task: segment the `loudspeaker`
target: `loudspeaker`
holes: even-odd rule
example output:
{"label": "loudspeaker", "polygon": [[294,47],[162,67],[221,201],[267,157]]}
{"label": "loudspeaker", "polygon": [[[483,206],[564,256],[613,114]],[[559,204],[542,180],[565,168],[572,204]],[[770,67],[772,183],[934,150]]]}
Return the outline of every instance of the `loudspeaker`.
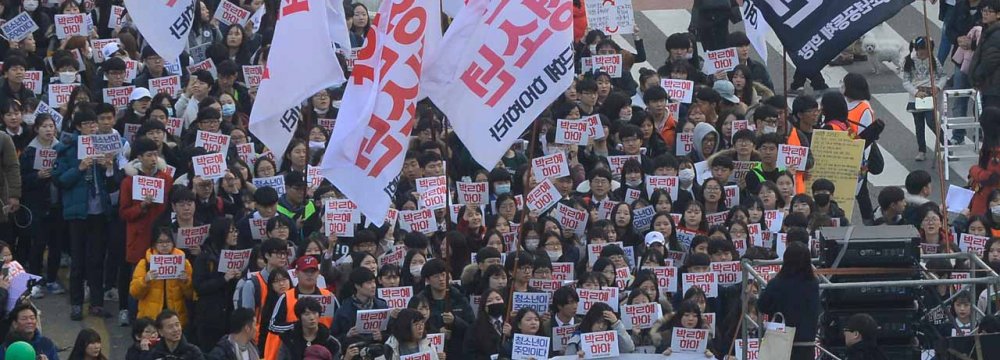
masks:
{"label": "loudspeaker", "polygon": [[[921,350],[915,346],[909,345],[883,346],[880,342],[879,347],[890,360],[921,360]],[[836,354],[841,359],[846,359],[846,347],[842,346],[826,348],[829,352]],[[822,359],[825,360],[832,360],[830,356],[823,354]]]}
{"label": "loudspeaker", "polygon": [[844,345],[843,330],[849,318],[853,315],[859,313],[866,313],[872,316],[878,324],[877,340],[878,344],[893,345],[903,345],[912,344],[914,338],[917,334],[919,315],[916,308],[912,304],[910,308],[880,308],[837,310],[826,310],[822,316],[820,326],[824,344],[835,346]]}
{"label": "loudspeaker", "polygon": [[[872,286],[866,287],[839,289],[828,289],[823,291],[821,299],[826,307],[834,308],[853,307],[887,307],[891,304],[905,307],[910,305],[920,296],[920,289],[912,287],[890,286]],[[847,283],[877,281],[917,280],[922,279],[918,273],[912,274],[888,275],[836,275],[829,277],[832,283]]]}
{"label": "loudspeaker", "polygon": [[821,251],[820,253],[821,267],[830,268],[835,266],[839,268],[858,267],[916,268],[920,259],[919,240],[919,234],[913,226],[860,226],[855,228],[849,239],[846,239],[849,227],[825,227],[820,230]]}

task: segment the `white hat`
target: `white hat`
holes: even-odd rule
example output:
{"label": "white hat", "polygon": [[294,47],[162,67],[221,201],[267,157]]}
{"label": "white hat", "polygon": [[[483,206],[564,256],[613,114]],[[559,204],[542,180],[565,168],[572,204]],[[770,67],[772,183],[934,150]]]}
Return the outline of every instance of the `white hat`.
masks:
{"label": "white hat", "polygon": [[134,101],[139,100],[145,98],[152,98],[151,94],[149,90],[143,87],[137,87],[133,89],[130,95],[130,101]]}
{"label": "white hat", "polygon": [[655,243],[665,244],[665,240],[663,234],[658,231],[651,231],[645,235],[645,243],[647,247],[648,247]]}
{"label": "white hat", "polygon": [[104,59],[108,59],[112,57],[117,52],[120,50],[120,45],[116,42],[112,42],[105,45],[101,50]]}
{"label": "white hat", "polygon": [[728,80],[717,80],[713,85],[713,89],[719,93],[721,97],[731,103],[737,104],[740,103],[740,99],[735,95],[735,87],[733,83]]}

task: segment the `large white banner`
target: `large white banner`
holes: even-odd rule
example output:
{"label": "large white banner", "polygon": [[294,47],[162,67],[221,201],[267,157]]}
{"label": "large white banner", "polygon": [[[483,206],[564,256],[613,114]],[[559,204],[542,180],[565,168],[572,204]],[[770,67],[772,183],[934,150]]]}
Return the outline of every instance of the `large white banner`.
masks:
{"label": "large white banner", "polygon": [[440,29],[440,4],[438,0],[394,0],[383,2],[364,46],[359,53],[346,89],[337,121],[321,165],[323,176],[357,204],[368,220],[377,225],[382,225],[394,193],[414,122],[419,85],[427,46],[435,28]]}
{"label": "large white banner", "polygon": [[285,151],[301,118],[299,104],[320,90],[325,88],[339,85],[345,81],[345,77],[336,57],[328,25],[327,0],[300,0],[282,2],[270,53],[278,56],[269,57],[258,91],[258,98],[267,100],[255,102],[251,113],[250,129],[280,160]]}
{"label": "large white banner", "polygon": [[430,64],[421,83],[422,89],[449,118],[456,133],[468,147],[474,158],[485,167],[492,168],[509,147],[548,105],[570,86],[574,72],[572,42],[573,0],[558,0],[539,2],[529,2],[516,6],[507,6],[503,1],[470,0],[457,16],[445,35],[440,47],[428,60]]}
{"label": "large white banner", "polygon": [[328,25],[331,41],[337,45],[345,58],[350,57],[351,46],[346,19],[345,9],[342,2],[338,0],[327,0],[326,2]]}
{"label": "large white banner", "polygon": [[194,5],[192,0],[125,0],[125,4],[128,13],[138,29],[153,48],[163,59],[176,59],[186,47],[190,30],[194,20]]}
{"label": "large white banner", "polygon": [[767,54],[766,35],[771,32],[770,27],[757,8],[753,0],[744,0],[741,9],[742,16],[744,21],[745,31],[753,47],[762,60],[765,65],[767,62]]}

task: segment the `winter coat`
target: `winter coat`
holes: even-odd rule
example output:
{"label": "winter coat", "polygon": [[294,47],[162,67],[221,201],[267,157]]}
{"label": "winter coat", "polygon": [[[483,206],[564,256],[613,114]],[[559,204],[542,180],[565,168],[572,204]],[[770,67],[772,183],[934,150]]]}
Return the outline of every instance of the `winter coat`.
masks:
{"label": "winter coat", "polygon": [[[123,172],[113,165],[111,175],[101,166],[95,163],[88,169],[82,172],[79,168],[81,161],[77,157],[77,143],[79,135],[74,132],[65,136],[62,142],[56,145],[57,157],[55,166],[53,170],[53,177],[58,185],[62,190],[63,218],[67,220],[85,220],[88,215],[89,190],[93,187],[99,191],[97,195],[104,210],[102,214],[110,217],[115,211],[111,202],[110,194],[118,190]],[[18,193],[20,190],[20,183],[18,183]]]}
{"label": "winter coat", "polygon": [[[393,336],[391,336],[383,343],[387,346],[392,350],[391,358],[387,360],[400,360],[401,355],[399,350],[400,344],[398,340]],[[420,341],[419,346],[419,352],[429,352],[430,354],[431,360],[439,360],[437,353],[433,348],[430,343],[428,339],[425,338]]]}
{"label": "winter coat", "polygon": [[713,149],[710,149],[712,154],[718,150],[720,142],[719,143],[720,137],[718,131],[711,124],[704,122],[695,125],[693,140],[694,140],[693,146],[694,150],[689,156],[692,158],[692,162],[699,162],[706,159],[703,155],[703,140],[709,135],[714,134],[716,139],[715,145]]}
{"label": "winter coat", "polygon": [[861,341],[847,348],[847,354],[844,360],[888,360],[888,358],[878,346],[870,342]]}
{"label": "winter coat", "polygon": [[991,160],[986,168],[981,167],[978,163],[972,166],[969,171],[970,184],[975,193],[970,204],[970,210],[971,214],[989,214],[989,196],[1000,184],[995,182],[991,183],[990,178],[996,175],[1000,176],[1000,163],[994,160],[1000,158],[1000,146],[989,149],[981,149],[980,152],[988,152],[988,156]]}
{"label": "winter coat", "polygon": [[[616,331],[618,338],[618,346],[621,354],[632,353],[635,349],[635,345],[623,322],[620,320],[613,325],[611,330]],[[571,336],[566,347],[565,354],[572,355],[581,350],[582,335],[578,327],[578,331]]]}
{"label": "winter coat", "polygon": [[196,346],[189,343],[183,336],[174,350],[170,351],[167,346],[165,341],[161,341],[148,351],[143,358],[145,360],[168,360],[180,359],[187,360],[201,360],[205,359],[200,349]]}
{"label": "winter coat", "polygon": [[815,340],[819,316],[821,309],[819,301],[819,282],[814,278],[807,278],[800,276],[787,276],[780,274],[772,279],[761,293],[758,302],[758,308],[761,314],[768,314],[772,320],[776,313],[782,313],[786,325],[797,328],[793,342],[811,342]]}
{"label": "winter coat", "polygon": [[[168,174],[166,164],[163,158],[158,158],[154,174],[141,174],[141,161],[137,158],[126,164],[123,170],[126,176],[121,182],[119,196],[119,215],[126,225],[126,261],[131,264],[135,264],[144,257],[146,253],[151,247],[153,228],[157,220],[167,209],[166,204],[169,200],[170,189],[172,188],[173,178]],[[141,205],[142,201],[132,199],[133,178],[138,175],[155,177],[165,180],[164,203],[152,203],[144,210]]]}
{"label": "winter coat", "polygon": [[[135,268],[129,290],[130,295],[138,300],[138,311],[137,318],[142,317],[155,318],[164,308],[168,308],[178,313],[182,325],[186,324],[188,320],[186,302],[195,299],[195,294],[192,285],[192,266],[186,258],[184,268],[186,279],[155,280],[147,282],[146,277],[153,250],[149,250],[144,258],[139,261]],[[172,255],[183,255],[182,250],[174,248]]]}
{"label": "winter coat", "polygon": [[[0,179],[0,198],[5,204],[8,198],[22,198],[22,182],[17,151],[14,143],[11,137],[4,133],[0,132],[0,170],[4,171]],[[6,223],[8,216],[0,216],[0,223]]]}
{"label": "winter coat", "polygon": [[315,340],[308,344],[303,337],[303,329],[298,322],[292,330],[280,335],[281,343],[277,358],[279,360],[298,360],[304,358],[305,350],[309,345],[321,345],[327,348],[334,355],[334,359],[339,359],[341,352],[341,345],[325,325],[319,323],[319,328]]}
{"label": "winter coat", "polygon": [[34,221],[39,221],[43,218],[47,217],[53,205],[58,199],[58,193],[55,189],[52,179],[51,172],[48,178],[43,179],[38,176],[39,170],[34,169],[34,164],[38,149],[51,149],[55,142],[49,146],[42,145],[37,138],[30,142],[21,155],[19,160],[20,170],[20,179],[22,182],[22,192],[21,203],[31,211],[34,217]]}
{"label": "winter coat", "polygon": [[[27,341],[31,344],[32,347],[38,355],[45,355],[50,360],[59,360],[58,351],[55,344],[50,338],[43,336],[40,331],[36,329],[31,339]],[[8,335],[8,339],[0,349],[0,359],[6,358],[4,357],[5,351],[9,345],[11,345],[12,341],[15,336]]]}
{"label": "winter coat", "polygon": [[[350,329],[356,325],[357,312],[360,310],[353,297],[342,300],[338,309],[334,315],[332,330],[334,336],[341,340],[345,338]],[[372,305],[371,310],[378,309],[389,309],[385,300],[376,297],[372,299]],[[363,337],[370,337],[370,334]]]}
{"label": "winter coat", "polygon": [[970,78],[975,88],[979,89],[984,96],[1000,96],[1000,71],[995,71],[1000,65],[1000,24],[994,24],[984,30],[980,41],[980,45],[973,56],[969,71]]}
{"label": "winter coat", "polygon": [[238,276],[228,281],[225,280],[225,273],[217,271],[221,252],[210,245],[202,246],[202,252],[194,261],[192,278],[194,289],[198,296],[198,300],[195,306],[195,317],[202,326],[207,326],[225,331],[227,323],[234,307],[233,299],[237,284],[241,277]]}
{"label": "winter coat", "polygon": [[[209,353],[205,354],[205,359],[210,360],[242,360],[237,351],[235,343],[229,340],[229,336],[228,335],[221,338],[215,347]],[[257,351],[257,347],[250,343],[247,347],[250,354],[249,356],[250,360],[259,360],[261,358]]]}

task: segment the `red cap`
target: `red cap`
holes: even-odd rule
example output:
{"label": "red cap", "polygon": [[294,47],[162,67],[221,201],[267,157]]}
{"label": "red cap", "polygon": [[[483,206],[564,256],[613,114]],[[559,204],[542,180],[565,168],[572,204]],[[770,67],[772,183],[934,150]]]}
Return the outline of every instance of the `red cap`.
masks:
{"label": "red cap", "polygon": [[305,255],[307,256],[303,256],[296,260],[295,267],[296,271],[303,271],[311,269],[318,270],[319,268],[319,262],[314,256],[310,255]]}

